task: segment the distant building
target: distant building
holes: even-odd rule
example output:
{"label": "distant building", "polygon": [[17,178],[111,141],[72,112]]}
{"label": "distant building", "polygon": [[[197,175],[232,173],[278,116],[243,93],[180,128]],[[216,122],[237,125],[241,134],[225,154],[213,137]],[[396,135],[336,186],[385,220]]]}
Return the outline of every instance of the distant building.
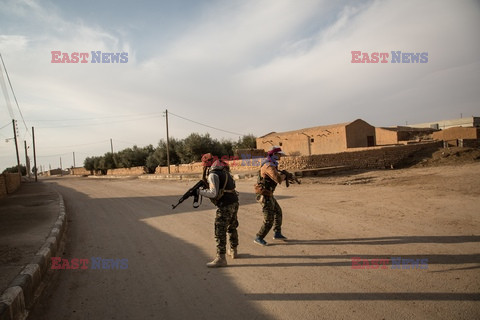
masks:
{"label": "distant building", "polygon": [[258,149],[268,150],[273,146],[280,146],[289,155],[303,155],[324,154],[344,152],[348,149],[353,148],[375,146],[375,127],[360,119],[351,122],[324,126],[320,126],[285,132],[272,132],[256,139]]}
{"label": "distant building", "polygon": [[471,128],[459,127],[450,128],[433,133],[433,139],[438,140],[444,141],[444,146],[449,146],[472,147],[476,147],[480,146],[480,128],[476,128],[470,127]]}
{"label": "distant building", "polygon": [[395,127],[379,127],[375,128],[376,138],[376,145],[386,145],[405,144],[411,141],[417,141],[430,140],[432,139],[431,134],[438,130],[431,128],[414,128],[402,126]]}
{"label": "distant building", "polygon": [[454,127],[480,127],[480,117],[476,117],[472,116],[473,117],[468,117],[456,119],[438,121],[418,124],[408,125],[409,127],[420,128],[425,128],[442,129],[446,129]]}

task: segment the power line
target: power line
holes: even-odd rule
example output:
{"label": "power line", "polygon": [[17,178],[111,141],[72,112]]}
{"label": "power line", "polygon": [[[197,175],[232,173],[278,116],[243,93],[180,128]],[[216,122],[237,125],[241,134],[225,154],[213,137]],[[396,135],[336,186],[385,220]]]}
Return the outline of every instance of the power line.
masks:
{"label": "power line", "polygon": [[8,122],[7,124],[1,127],[0,126],[0,130],[5,129],[3,128],[7,128],[6,127],[11,125],[11,122]]}
{"label": "power line", "polygon": [[5,71],[6,76],[10,86],[14,99],[18,109],[19,113],[21,117],[27,133],[30,134],[30,133],[26,124],[22,113],[17,100],[14,90],[9,77],[2,55],[0,53],[0,59],[2,60],[2,64]]}
{"label": "power line", "polygon": [[103,116],[88,118],[82,118],[62,119],[28,119],[29,121],[36,122],[50,122],[69,121],[88,121],[102,119],[112,119],[116,118],[133,117],[141,117],[146,116],[159,115],[159,116],[163,113],[156,112],[152,112],[154,113],[136,114],[130,114],[111,116]]}
{"label": "power line", "polygon": [[2,69],[0,64],[0,85],[4,94],[7,108],[9,112],[11,120],[12,119],[14,119],[14,113],[12,108],[10,99],[3,74]]}
{"label": "power line", "polygon": [[53,128],[70,128],[75,127],[96,126],[102,126],[108,124],[114,124],[119,123],[132,122],[141,120],[150,119],[153,117],[151,115],[147,116],[141,115],[140,118],[136,118],[132,119],[132,117],[139,117],[137,116],[128,116],[131,118],[124,120],[119,120],[106,122],[94,123],[74,124],[68,124],[57,126],[38,126],[38,128],[48,129]]}
{"label": "power line", "polygon": [[109,141],[110,140],[104,140],[100,141],[89,143],[73,145],[63,146],[58,146],[48,147],[50,146],[43,147],[43,149],[54,148],[69,148],[83,146],[93,145],[98,144],[102,144]]}
{"label": "power line", "polygon": [[41,158],[50,157],[56,157],[60,156],[69,155],[72,153],[68,152],[66,153],[59,154],[49,155],[38,155],[37,157]]}
{"label": "power line", "polygon": [[244,136],[244,134],[234,132],[221,129],[211,126],[195,121],[169,112],[170,115],[173,115],[179,118],[195,123],[209,128],[224,132],[231,134],[240,136]]}

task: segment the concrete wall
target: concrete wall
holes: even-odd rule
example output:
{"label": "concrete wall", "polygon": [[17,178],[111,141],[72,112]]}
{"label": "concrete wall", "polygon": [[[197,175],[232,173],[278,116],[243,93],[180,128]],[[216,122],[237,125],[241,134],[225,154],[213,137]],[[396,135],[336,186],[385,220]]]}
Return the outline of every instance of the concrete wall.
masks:
{"label": "concrete wall", "polygon": [[14,192],[20,187],[21,179],[20,175],[17,173],[5,173],[0,175],[0,197],[3,197]]}

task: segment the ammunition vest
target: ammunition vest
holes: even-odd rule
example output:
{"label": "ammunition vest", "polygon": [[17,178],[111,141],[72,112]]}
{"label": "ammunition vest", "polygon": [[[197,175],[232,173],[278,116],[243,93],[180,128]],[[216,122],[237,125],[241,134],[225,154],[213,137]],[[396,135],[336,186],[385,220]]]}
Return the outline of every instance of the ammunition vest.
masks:
{"label": "ammunition vest", "polygon": [[226,169],[215,169],[209,172],[215,174],[219,177],[219,181],[218,192],[217,197],[213,199],[210,199],[214,205],[219,206],[223,206],[231,204],[238,202],[238,195],[235,189],[236,185],[234,179]]}
{"label": "ammunition vest", "polygon": [[261,194],[268,196],[272,196],[278,184],[267,175],[264,177],[261,176],[261,170],[258,170],[257,184],[261,186],[262,189],[266,191]]}

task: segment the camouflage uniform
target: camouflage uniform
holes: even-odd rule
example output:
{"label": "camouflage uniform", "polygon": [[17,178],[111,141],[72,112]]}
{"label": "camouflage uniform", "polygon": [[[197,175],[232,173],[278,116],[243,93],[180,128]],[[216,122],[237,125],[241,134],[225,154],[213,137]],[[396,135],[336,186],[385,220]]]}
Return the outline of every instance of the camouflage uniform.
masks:
{"label": "camouflage uniform", "polygon": [[217,245],[217,254],[226,254],[227,238],[227,234],[229,239],[231,249],[235,249],[238,245],[238,235],[237,228],[239,224],[238,222],[237,215],[239,204],[238,202],[218,207],[216,212],[215,223],[215,237]]}
{"label": "camouflage uniform", "polygon": [[264,219],[263,224],[256,236],[262,239],[266,236],[273,226],[275,233],[281,233],[282,219],[282,210],[277,201],[273,196],[264,196],[264,202],[261,202],[263,215]]}
{"label": "camouflage uniform", "polygon": [[208,189],[200,189],[199,194],[203,196],[208,197],[217,208],[215,220],[215,237],[217,245],[217,259],[213,262],[206,265],[210,267],[225,266],[226,264],[224,257],[226,253],[227,241],[227,233],[230,241],[230,249],[235,251],[233,257],[236,255],[236,249],[239,243],[237,230],[238,224],[237,214],[239,207],[238,198],[238,194],[235,190],[235,182],[229,171],[228,164],[218,160],[213,162],[208,177]]}
{"label": "camouflage uniform", "polygon": [[265,162],[262,166],[258,174],[257,186],[261,186],[262,191],[257,191],[257,197],[260,201],[264,218],[262,226],[256,236],[262,239],[266,236],[273,226],[275,233],[281,234],[282,220],[282,210],[276,199],[275,199],[273,194],[277,185],[282,182],[283,178],[278,171],[275,162]]}

